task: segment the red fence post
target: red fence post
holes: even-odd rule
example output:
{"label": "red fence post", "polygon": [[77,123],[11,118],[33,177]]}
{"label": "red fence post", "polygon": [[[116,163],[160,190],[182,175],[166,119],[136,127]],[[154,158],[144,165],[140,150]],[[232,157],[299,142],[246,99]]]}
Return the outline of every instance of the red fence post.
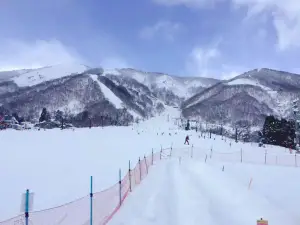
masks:
{"label": "red fence post", "polygon": [[129,183],[130,193],[132,191],[131,182],[131,164],[129,159]]}

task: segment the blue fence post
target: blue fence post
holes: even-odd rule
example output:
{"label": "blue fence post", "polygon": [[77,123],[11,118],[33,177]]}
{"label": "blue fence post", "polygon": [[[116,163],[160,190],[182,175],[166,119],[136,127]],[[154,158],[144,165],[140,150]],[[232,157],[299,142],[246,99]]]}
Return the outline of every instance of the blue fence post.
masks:
{"label": "blue fence post", "polygon": [[122,204],[122,200],[121,187],[121,169],[119,169],[119,204],[121,205]]}
{"label": "blue fence post", "polygon": [[93,225],[93,176],[91,176],[90,179],[90,225]]}
{"label": "blue fence post", "polygon": [[28,224],[29,218],[29,189],[26,190],[25,203],[25,224],[28,225],[29,223]]}

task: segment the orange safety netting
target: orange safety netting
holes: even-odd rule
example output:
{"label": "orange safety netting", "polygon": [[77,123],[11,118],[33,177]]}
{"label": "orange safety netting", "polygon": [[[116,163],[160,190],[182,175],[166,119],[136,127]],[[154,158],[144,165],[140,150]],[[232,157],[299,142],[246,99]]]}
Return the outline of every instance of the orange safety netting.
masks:
{"label": "orange safety netting", "polygon": [[[119,209],[123,202],[131,191],[146,177],[149,171],[149,168],[167,155],[166,150],[161,150],[160,152],[152,154],[146,157],[140,158],[135,167],[127,172],[127,173],[120,182],[105,190],[93,194],[93,219],[92,217],[93,224],[102,225],[106,225]],[[30,212],[28,221],[30,225],[90,225],[90,195],[87,196],[61,206],[40,211]],[[1,222],[0,225],[25,225],[25,216],[23,214]]]}

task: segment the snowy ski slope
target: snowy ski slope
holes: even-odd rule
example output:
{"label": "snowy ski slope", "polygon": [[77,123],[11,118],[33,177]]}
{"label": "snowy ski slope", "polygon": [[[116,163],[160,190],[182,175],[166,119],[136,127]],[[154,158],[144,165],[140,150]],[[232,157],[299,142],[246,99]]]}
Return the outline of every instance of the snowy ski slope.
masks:
{"label": "snowy ski slope", "polygon": [[[280,168],[260,166],[251,166],[243,164],[236,165],[226,164],[224,172],[222,170],[222,164],[209,162],[205,163],[189,159],[185,159],[179,164],[178,160],[172,160],[164,162],[156,166],[147,178],[126,200],[119,212],[111,221],[110,225],[119,225],[124,224],[133,225],[137,224],[150,225],[167,225],[165,224],[183,225],[187,224],[192,225],[202,224],[207,225],[218,225],[222,224],[227,225],[251,225],[256,224],[256,220],[262,217],[268,219],[269,224],[276,225],[288,224],[293,225],[299,224],[300,218],[297,205],[299,205],[299,198],[294,199],[297,192],[300,186],[298,182],[283,183],[282,181],[289,180],[283,176],[296,175],[295,168]],[[252,185],[249,190],[249,180],[247,180],[249,173],[254,177]]]}
{"label": "snowy ski slope", "polygon": [[123,103],[111,90],[98,80],[98,76],[96,75],[90,75],[93,80],[97,82],[100,88],[104,95],[108,100],[109,101],[113,104],[114,104],[115,107],[119,109],[123,107]]}
{"label": "snowy ski slope", "polygon": [[[0,133],[1,148],[0,169],[1,190],[0,195],[0,221],[7,219],[20,213],[21,194],[28,188],[35,193],[34,210],[39,210],[60,205],[87,195],[89,191],[89,176],[94,175],[94,191],[104,190],[118,181],[118,170],[128,171],[128,159],[136,164],[138,157],[150,154],[152,150],[158,151],[162,148],[172,148],[172,158],[158,164],[151,169],[149,174],[135,190],[128,197],[119,211],[110,223],[114,225],[129,224],[159,225],[166,224],[182,225],[187,224],[224,224],[228,225],[243,224],[255,224],[256,219],[263,217],[269,220],[270,224],[283,224],[283,219],[288,225],[299,224],[300,220],[298,210],[300,202],[300,156],[296,157],[286,149],[280,147],[270,146],[261,149],[255,144],[236,143],[214,135],[209,139],[207,134],[205,139],[195,132],[178,130],[173,120],[180,113],[175,109],[170,108],[162,115],[129,127],[113,127],[69,130],[29,131],[5,131]],[[183,145],[186,134],[190,135],[190,146]],[[251,178],[253,184],[248,188]],[[240,162],[242,154],[243,163]]]}

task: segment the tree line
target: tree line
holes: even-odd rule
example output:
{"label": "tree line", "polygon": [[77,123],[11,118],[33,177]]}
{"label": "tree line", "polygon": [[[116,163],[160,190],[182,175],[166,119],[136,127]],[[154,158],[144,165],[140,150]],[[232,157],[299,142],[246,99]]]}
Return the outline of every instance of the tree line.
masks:
{"label": "tree line", "polygon": [[84,111],[80,113],[75,116],[71,116],[67,114],[66,114],[60,110],[55,111],[53,116],[51,116],[50,112],[45,108],[43,108],[41,114],[39,118],[39,123],[49,122],[52,120],[56,121],[56,122],[60,123],[61,128],[63,129],[66,124],[71,124],[76,127],[82,127],[103,126],[107,126],[111,125],[122,126],[128,126],[130,122],[134,121],[133,120],[133,116],[128,113],[126,108],[120,109],[114,114],[103,113],[93,114],[87,110]]}
{"label": "tree line", "polygon": [[278,145],[283,147],[295,149],[295,145],[294,140],[296,136],[295,133],[295,121],[293,120],[280,119],[276,118],[272,115],[265,117],[265,121],[264,123],[262,132],[260,133],[261,141],[266,144]]}

